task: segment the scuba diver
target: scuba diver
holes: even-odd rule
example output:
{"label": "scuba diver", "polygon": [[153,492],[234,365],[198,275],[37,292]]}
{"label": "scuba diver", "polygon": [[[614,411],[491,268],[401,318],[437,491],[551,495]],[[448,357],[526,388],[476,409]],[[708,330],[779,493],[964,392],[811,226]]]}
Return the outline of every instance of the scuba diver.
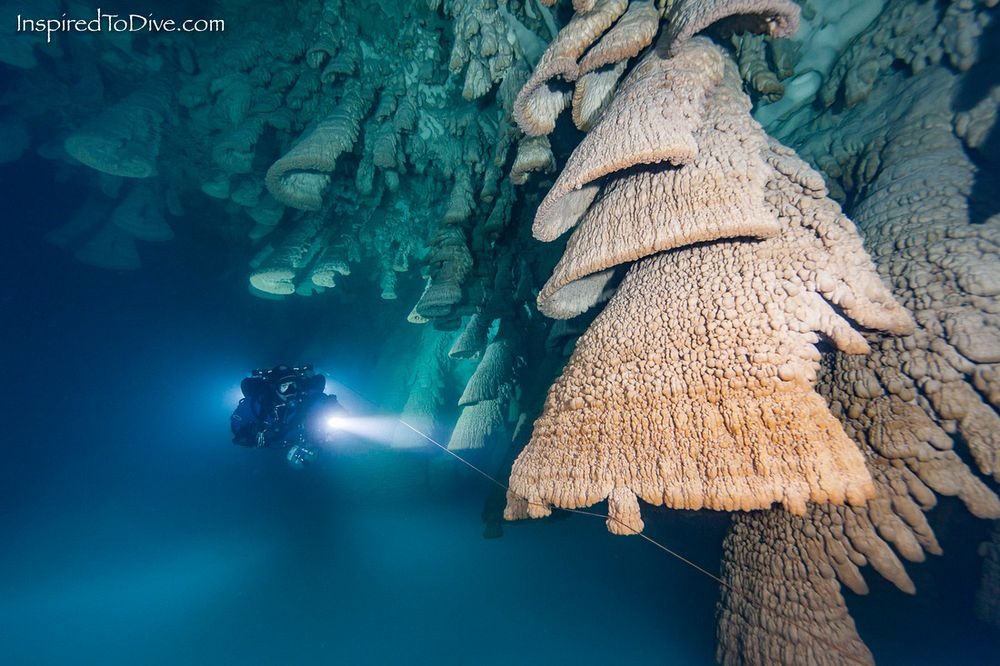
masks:
{"label": "scuba diver", "polygon": [[252,448],[269,448],[288,449],[286,458],[293,467],[302,468],[316,456],[315,446],[329,440],[331,429],[328,425],[331,418],[344,411],[338,402],[336,396],[323,393],[326,381],[325,377],[314,373],[311,365],[296,367],[280,365],[270,369],[257,369],[240,383],[243,397],[230,418],[234,444]]}

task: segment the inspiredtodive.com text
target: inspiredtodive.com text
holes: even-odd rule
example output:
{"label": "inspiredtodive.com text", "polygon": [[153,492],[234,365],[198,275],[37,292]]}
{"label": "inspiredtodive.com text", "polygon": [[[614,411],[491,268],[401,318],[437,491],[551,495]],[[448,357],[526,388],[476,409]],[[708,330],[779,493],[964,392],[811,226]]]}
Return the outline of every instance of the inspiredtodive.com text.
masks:
{"label": "inspiredtodive.com text", "polygon": [[225,19],[186,19],[180,20],[156,18],[153,14],[142,15],[134,14],[117,14],[105,13],[98,7],[95,16],[88,18],[69,18],[65,13],[58,18],[26,18],[19,14],[17,18],[17,33],[44,33],[49,44],[52,40],[52,34],[79,32],[95,33],[108,32],[112,33],[133,32],[188,32],[192,33],[221,32],[225,30]]}

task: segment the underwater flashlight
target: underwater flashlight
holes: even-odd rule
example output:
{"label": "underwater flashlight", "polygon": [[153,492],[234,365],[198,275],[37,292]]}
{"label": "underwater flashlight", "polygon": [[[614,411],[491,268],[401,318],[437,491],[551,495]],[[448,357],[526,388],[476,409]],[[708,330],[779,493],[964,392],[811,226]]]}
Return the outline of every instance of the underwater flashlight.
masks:
{"label": "underwater flashlight", "polygon": [[335,414],[328,417],[327,418],[325,423],[328,430],[342,430],[346,427],[348,419],[341,415]]}

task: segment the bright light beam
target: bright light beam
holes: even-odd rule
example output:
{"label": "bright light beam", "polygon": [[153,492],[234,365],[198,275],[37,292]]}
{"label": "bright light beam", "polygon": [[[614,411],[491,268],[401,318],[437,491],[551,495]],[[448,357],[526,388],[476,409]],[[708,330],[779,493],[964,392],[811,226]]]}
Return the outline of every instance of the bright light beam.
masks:
{"label": "bright light beam", "polygon": [[327,418],[326,423],[327,430],[347,430],[349,426],[348,419],[347,417],[340,415],[332,415]]}
{"label": "bright light beam", "polygon": [[392,417],[364,417],[352,416],[338,413],[326,417],[324,424],[328,432],[333,433],[339,432],[357,436],[381,444],[388,444],[391,440],[392,434],[398,421]]}

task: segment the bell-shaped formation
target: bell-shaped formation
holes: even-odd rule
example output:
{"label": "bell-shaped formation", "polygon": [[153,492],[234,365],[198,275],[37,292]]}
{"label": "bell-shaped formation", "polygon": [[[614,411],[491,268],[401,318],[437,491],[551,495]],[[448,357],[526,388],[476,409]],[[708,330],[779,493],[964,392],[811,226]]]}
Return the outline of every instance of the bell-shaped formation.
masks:
{"label": "bell-shaped formation", "polygon": [[431,249],[426,259],[430,272],[430,281],[415,307],[416,312],[427,318],[443,317],[451,313],[453,307],[463,300],[463,284],[471,269],[473,262],[464,230],[460,223],[471,214],[472,208],[471,192],[468,188],[468,182],[460,179],[453,190],[450,204],[441,225],[430,242]]}
{"label": "bell-shaped formation", "polygon": [[131,188],[123,200],[114,210],[111,215],[111,221],[118,227],[136,239],[151,242],[160,242],[169,240],[174,237],[173,231],[165,219],[161,207],[161,200],[157,197],[153,188],[138,184]]}
{"label": "bell-shaped formation", "polygon": [[358,137],[362,121],[371,109],[374,98],[374,89],[362,82],[347,87],[337,109],[302,136],[296,145],[272,165],[267,173],[267,187],[275,198],[286,205],[306,210],[318,210],[322,204],[322,196],[328,185],[337,160],[341,155],[352,148]]}
{"label": "bell-shaped formation", "polygon": [[[766,138],[758,125],[750,118],[748,100],[734,87],[721,85],[724,61],[720,52],[706,40],[693,40],[676,56],[665,60],[653,53],[641,62],[622,86],[620,98],[609,107],[608,122],[601,122],[582,142],[537,212],[534,231],[537,238],[550,240],[565,227],[580,220],[559,263],[538,297],[541,312],[558,319],[576,316],[594,304],[615,272],[615,267],[658,252],[721,238],[745,237],[762,238],[778,234],[778,219],[764,207]],[[583,215],[576,219],[578,207],[601,186],[595,181],[608,173],[616,173]],[[675,109],[679,120],[668,124],[657,121],[661,108]],[[647,101],[641,109],[630,109],[625,101],[641,95]],[[646,163],[658,165],[623,172]],[[819,176],[810,187],[822,188]]]}
{"label": "bell-shaped formation", "polygon": [[351,274],[347,248],[341,243],[328,241],[323,243],[324,249],[312,268],[309,276],[312,283],[318,287],[325,288],[332,288],[336,286],[336,282],[339,276],[346,276]]}
{"label": "bell-shaped formation", "polygon": [[[512,469],[507,515],[511,518],[548,515],[549,507],[580,507],[608,498],[610,531],[632,534],[642,529],[636,497],[673,508],[758,509],[776,502],[801,515],[809,501],[860,504],[875,494],[862,457],[814,389],[820,356],[815,346],[821,334],[846,353],[864,354],[869,347],[855,326],[901,334],[912,331],[912,321],[880,281],[853,226],[828,197],[821,177],[790,151],[768,140],[750,116],[735,65],[710,43],[700,39],[673,46],[663,42],[637,66],[606,113],[570,159],[536,217],[535,234],[549,239],[580,220],[562,263],[538,299],[541,310],[568,317],[592,305],[614,266],[637,259],[606,307],[580,340],[561,377],[553,384],[532,437]],[[661,106],[670,96],[683,102]],[[599,286],[586,285],[596,274]]]}
{"label": "bell-shaped formation", "polygon": [[465,388],[458,402],[459,406],[467,406],[487,400],[498,399],[505,391],[504,387],[511,383],[514,361],[510,346],[505,340],[495,340],[488,345],[481,360]]}
{"label": "bell-shaped formation", "polygon": [[102,197],[91,195],[69,218],[65,223],[45,234],[45,240],[58,247],[68,250],[79,244],[87,235],[92,233],[106,222],[110,213],[110,204]]}
{"label": "bell-shaped formation", "polygon": [[469,380],[457,404],[463,408],[448,444],[448,450],[478,449],[489,445],[490,441],[505,431],[507,406],[512,395],[514,360],[509,343],[503,340],[495,340],[487,346],[483,356]]}
{"label": "bell-shaped formation", "polygon": [[406,384],[409,390],[399,421],[393,432],[390,442],[391,447],[399,449],[415,448],[428,446],[427,435],[432,436],[436,431],[438,416],[444,401],[444,391],[446,380],[447,347],[449,339],[447,335],[428,326],[423,328],[410,375]]}
{"label": "bell-shaped formation", "polygon": [[475,312],[468,320],[461,333],[456,339],[448,353],[449,357],[456,359],[474,358],[483,352],[487,345],[491,324],[487,317],[481,312]]}
{"label": "bell-shaped formation", "polygon": [[262,292],[275,295],[287,295],[295,293],[300,274],[306,269],[319,247],[317,240],[321,235],[324,220],[321,216],[313,214],[303,214],[295,228],[283,239],[282,243],[267,255],[251,275],[250,282],[252,287]]}
{"label": "bell-shaped formation", "polygon": [[[551,241],[577,224],[597,195],[601,177],[636,166],[665,163],[677,165],[690,163],[699,152],[694,133],[704,119],[706,95],[718,87],[723,75],[723,57],[709,42],[696,41],[677,58],[663,58],[655,51],[646,56],[636,67],[622,87],[621,93],[611,104],[603,120],[585,138],[576,149],[537,211],[532,231],[538,240]],[[670,109],[671,122],[663,122],[662,108]],[[644,104],[635,104],[636,95],[642,95]]]}
{"label": "bell-shaped formation", "polygon": [[110,175],[132,178],[147,178],[157,174],[156,163],[159,154],[162,128],[170,101],[170,94],[162,85],[153,84],[134,93],[105,110],[67,138],[64,145],[67,153],[87,166]]}
{"label": "bell-shaped formation", "polygon": [[91,237],[74,251],[74,255],[79,261],[94,266],[110,270],[135,270],[141,267],[141,262],[134,238],[111,222],[103,226]]}

